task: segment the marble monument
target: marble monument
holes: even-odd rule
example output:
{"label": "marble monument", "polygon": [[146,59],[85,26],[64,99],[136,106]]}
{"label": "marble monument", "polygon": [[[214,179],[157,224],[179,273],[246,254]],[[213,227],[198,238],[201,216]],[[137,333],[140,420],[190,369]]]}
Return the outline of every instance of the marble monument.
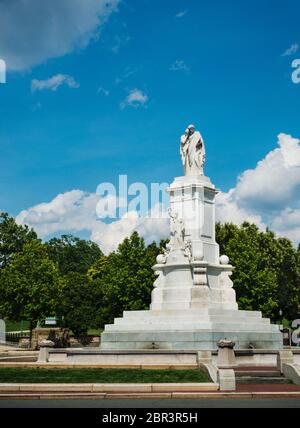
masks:
{"label": "marble monument", "polygon": [[154,285],[150,310],[140,311],[124,312],[123,317],[115,319],[113,325],[106,325],[101,338],[101,350],[133,350],[154,349],[177,350],[217,350],[219,341],[225,339],[235,342],[237,349],[282,349],[282,336],[277,325],[272,325],[269,319],[263,318],[260,311],[239,311],[231,277],[234,268],[226,255],[219,255],[219,247],[215,239],[215,198],[218,191],[208,177],[204,176],[205,154],[205,146],[201,134],[196,130],[194,125],[189,125],[180,141],[180,152],[185,175],[175,179],[168,190],[170,197],[170,241],[163,253],[157,257],[157,263],[153,268],[157,278]]}

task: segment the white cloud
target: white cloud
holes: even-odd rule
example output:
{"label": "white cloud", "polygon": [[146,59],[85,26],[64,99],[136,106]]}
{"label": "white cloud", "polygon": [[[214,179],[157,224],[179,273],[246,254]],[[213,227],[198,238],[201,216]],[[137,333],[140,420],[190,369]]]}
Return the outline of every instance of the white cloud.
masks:
{"label": "white cloud", "polygon": [[177,17],[175,18],[181,18],[185,16],[188,12],[188,10],[186,10],[178,12],[175,16]]}
{"label": "white cloud", "polygon": [[110,91],[109,90],[102,87],[99,87],[97,91],[98,93],[102,94],[107,97],[108,96],[110,95]]}
{"label": "white cloud", "polygon": [[128,106],[132,107],[137,108],[141,106],[145,106],[147,103],[149,99],[147,94],[146,94],[142,91],[138,89],[133,89],[135,90],[131,90],[127,97],[125,99],[120,105],[122,109],[123,109]]}
{"label": "white cloud", "polygon": [[33,0],[22,1],[18,0],[10,0],[1,2],[0,27],[0,49],[1,55],[6,61],[9,70],[24,70],[41,63],[51,58],[59,57],[78,49],[85,48],[93,40],[99,37],[101,28],[108,19],[112,12],[117,11],[119,0],[53,0],[49,1]]}
{"label": "white cloud", "polygon": [[254,211],[262,211],[270,212],[274,210],[278,211],[284,208],[291,201],[296,201],[299,199],[300,179],[300,141],[286,134],[280,134],[278,137],[278,143],[279,147],[268,153],[266,157],[258,163],[255,169],[247,170],[239,177],[234,196],[239,205],[250,208]]}
{"label": "white cloud", "polygon": [[263,228],[266,226],[263,223],[260,215],[256,215],[250,212],[243,208],[239,207],[235,199],[234,193],[235,189],[232,189],[228,192],[221,192],[217,195],[216,200],[216,220],[222,223],[230,222],[236,224],[240,225],[247,220],[250,223],[254,223]]}
{"label": "white cloud", "polygon": [[276,230],[279,235],[284,236],[296,243],[300,243],[300,207],[297,209],[291,209],[289,207],[280,212],[278,216],[275,216],[270,226],[272,229]]}
{"label": "white cloud", "polygon": [[39,204],[26,210],[21,211],[20,214],[16,217],[16,221],[21,224],[27,224],[34,228],[40,237],[44,238],[51,234],[63,231],[77,232],[83,230],[87,230],[96,225],[97,221],[95,208],[100,196],[78,190],[72,190],[72,191],[57,195],[52,201]]}
{"label": "white cloud", "polygon": [[238,179],[236,187],[225,193],[221,192],[217,197],[217,218],[221,221],[231,221],[234,223],[241,224],[245,220],[255,223],[264,229],[267,225],[278,234],[289,238],[296,243],[300,241],[300,140],[296,139],[289,135],[281,133],[278,137],[278,147],[270,152],[257,164],[255,168],[244,172]]}
{"label": "white cloud", "polygon": [[140,218],[136,212],[129,213],[123,218],[109,224],[105,224],[102,222],[98,222],[97,227],[92,230],[91,237],[93,241],[97,242],[101,249],[107,254],[115,250],[120,243],[127,237],[129,237],[136,230],[145,240],[146,244],[149,244],[154,241],[158,242],[162,239],[167,238],[169,234],[169,227],[168,220],[164,218]]}
{"label": "white cloud", "polygon": [[44,80],[33,79],[31,82],[31,88],[33,92],[37,90],[41,91],[42,90],[49,90],[56,91],[60,86],[64,84],[68,86],[70,88],[79,88],[80,85],[78,84],[72,76],[62,74],[58,74]]}
{"label": "white cloud", "polygon": [[183,60],[176,60],[170,67],[170,71],[181,71],[186,72],[186,73],[190,71],[190,69]]}
{"label": "white cloud", "polygon": [[296,53],[299,49],[299,45],[296,43],[292,44],[282,55],[283,56],[290,56]]}
{"label": "white cloud", "polygon": [[[71,233],[77,233],[85,230],[90,233],[90,239],[98,243],[102,250],[107,254],[116,249],[119,244],[136,230],[145,240],[148,245],[154,240],[159,240],[168,236],[169,229],[167,217],[159,218],[159,208],[155,206],[154,210],[158,211],[155,215],[147,217],[141,217],[135,212],[129,212],[122,218],[111,223],[107,224],[97,218],[97,214],[101,214],[99,206],[100,197],[94,193],[89,193],[78,190],[74,190],[57,196],[51,201],[46,203],[42,203],[21,212],[16,218],[17,223],[22,224],[26,224],[34,228],[40,237],[44,239],[53,234],[70,232]],[[116,206],[123,206],[123,200],[116,200]],[[111,206],[112,195],[108,197]]]}

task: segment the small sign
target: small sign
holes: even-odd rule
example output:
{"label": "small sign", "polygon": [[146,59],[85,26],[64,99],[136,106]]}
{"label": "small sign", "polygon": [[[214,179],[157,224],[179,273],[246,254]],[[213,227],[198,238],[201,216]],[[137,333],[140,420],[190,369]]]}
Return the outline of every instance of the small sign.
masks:
{"label": "small sign", "polygon": [[45,325],[56,325],[57,323],[57,321],[55,317],[49,317],[45,319]]}

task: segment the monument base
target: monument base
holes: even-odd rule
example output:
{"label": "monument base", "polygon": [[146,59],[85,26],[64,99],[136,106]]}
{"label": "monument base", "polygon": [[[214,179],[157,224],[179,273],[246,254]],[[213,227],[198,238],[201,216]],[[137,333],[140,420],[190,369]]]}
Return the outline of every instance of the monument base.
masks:
{"label": "monument base", "polygon": [[238,310],[236,295],[231,278],[234,268],[226,255],[221,255],[215,236],[215,197],[218,192],[208,177],[199,174],[194,176],[190,175],[176,178],[167,191],[170,195],[170,208],[169,213],[171,221],[170,241],[164,250],[157,258],[157,264],[152,267],[157,277],[152,293],[150,311],[125,312],[123,318],[116,318],[113,325],[106,325],[101,338],[101,350],[113,351],[128,350],[179,350],[183,351],[202,350],[216,351],[220,340],[227,339],[236,343],[235,349],[261,349],[278,350],[282,348],[282,337],[278,325],[271,325],[270,320],[263,318],[261,312]]}
{"label": "monument base", "polygon": [[270,320],[263,318],[261,312],[219,309],[190,309],[188,310],[136,311],[124,312],[124,317],[115,319],[114,324],[106,326],[101,338],[101,350],[145,350],[149,349],[174,350],[218,350],[217,343],[224,338],[232,340],[236,343],[235,349],[282,349],[282,335],[279,330],[279,326],[270,324]]}

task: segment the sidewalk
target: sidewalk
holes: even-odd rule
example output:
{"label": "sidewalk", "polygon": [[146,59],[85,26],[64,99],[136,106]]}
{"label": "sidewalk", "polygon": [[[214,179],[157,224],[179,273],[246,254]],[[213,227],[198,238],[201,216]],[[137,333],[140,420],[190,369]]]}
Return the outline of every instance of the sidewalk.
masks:
{"label": "sidewalk", "polygon": [[257,399],[277,399],[298,398],[300,401],[300,386],[292,385],[238,385],[236,392],[222,392],[218,391],[218,384],[208,384],[0,384],[0,400],[59,400],[63,399],[68,400],[73,399],[86,400],[141,399],[221,399],[227,398],[234,399],[244,399],[248,400]]}
{"label": "sidewalk", "polygon": [[288,384],[247,384],[249,385],[238,384],[237,387],[236,391],[239,392],[247,392],[252,393],[265,392],[269,392],[274,393],[272,392],[281,393],[296,392],[300,393],[300,385]]}

